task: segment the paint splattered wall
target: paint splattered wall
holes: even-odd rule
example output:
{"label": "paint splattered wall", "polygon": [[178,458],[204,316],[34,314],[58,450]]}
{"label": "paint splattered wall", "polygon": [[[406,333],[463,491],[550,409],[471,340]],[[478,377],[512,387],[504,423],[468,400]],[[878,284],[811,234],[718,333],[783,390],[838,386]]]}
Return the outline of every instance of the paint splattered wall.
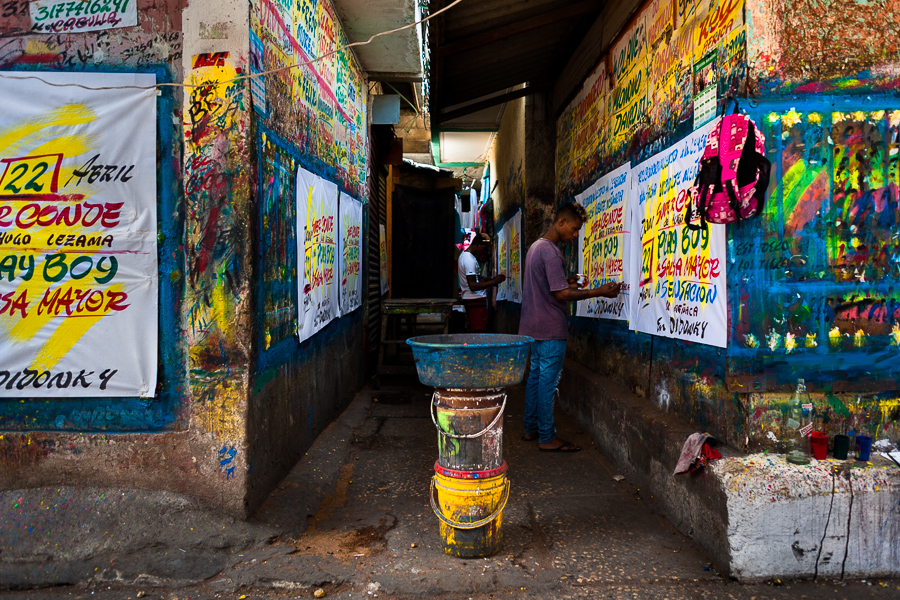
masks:
{"label": "paint splattered wall", "polygon": [[557,121],[556,192],[558,197],[573,197],[602,175],[631,160],[636,164],[681,139],[693,130],[693,95],[697,84],[692,69],[694,64],[711,54],[716,56],[716,84],[722,98],[730,89],[738,90],[745,72],[745,31],[742,0],[654,0],[645,3],[583,84],[582,88]]}
{"label": "paint splattered wall", "polygon": [[[254,0],[251,4],[251,73],[259,73],[263,70],[283,69],[253,81],[253,107],[273,130],[305,155],[316,160],[320,166],[314,171],[339,184],[348,193],[356,197],[365,197],[367,169],[367,89],[356,59],[350,50],[341,50],[348,42],[331,0]],[[300,68],[282,68],[300,63]],[[316,56],[324,57],[312,63]]]}
{"label": "paint splattered wall", "polygon": [[[239,120],[240,94],[216,83],[190,94],[177,87],[162,88],[157,101],[157,175],[159,232],[160,330],[145,333],[159,338],[160,384],[153,399],[20,400],[0,403],[0,458],[0,486],[7,488],[68,484],[153,488],[193,494],[234,514],[244,513],[244,489],[240,482],[247,467],[240,453],[243,430],[238,419],[242,383],[222,374],[241,363],[229,314],[223,311],[238,293],[239,284],[220,288],[214,283],[224,274],[234,277],[222,246],[238,241],[224,233],[230,226],[229,194],[241,185],[239,175],[222,190],[224,145],[235,140],[219,135]],[[181,0],[140,0],[137,4],[137,26],[82,33],[32,34],[27,1],[4,2],[0,10],[0,70],[154,72],[158,82],[180,82],[186,70],[193,81],[200,81],[222,65],[193,67],[193,55],[206,51],[183,48],[185,27],[193,28],[192,40],[200,40],[198,10],[213,14],[201,1],[188,11]],[[228,46],[228,28],[206,36],[205,45]],[[230,6],[217,2],[214,11],[228,19]],[[241,46],[228,48],[240,66]],[[206,142],[221,146],[216,152],[206,151]],[[189,379],[186,366],[199,367]],[[181,144],[186,129],[192,136]]]}
{"label": "paint splattered wall", "polygon": [[297,253],[296,188],[298,166],[338,184],[342,193],[365,201],[368,195],[367,86],[352,52],[335,50],[348,42],[331,2],[327,0],[304,0],[294,3],[277,0],[255,0],[251,4],[250,30],[250,73],[261,73],[335,52],[323,60],[298,68],[281,70],[252,80],[251,89],[253,148],[257,165],[256,194],[256,303],[255,356],[248,414],[248,451],[254,466],[249,484],[248,498],[251,506],[261,502],[330,421],[340,413],[361,385],[364,372],[362,309],[341,317],[301,344],[297,336]]}
{"label": "paint splattered wall", "polygon": [[[597,372],[620,378],[656,403],[737,446],[778,447],[772,440],[782,437],[783,411],[798,378],[804,378],[811,391],[817,428],[831,433],[860,431],[897,440],[900,356],[900,303],[896,291],[900,268],[897,129],[900,105],[894,91],[900,78],[900,60],[890,27],[875,32],[864,23],[897,21],[896,6],[859,2],[848,12],[845,3],[749,0],[746,28],[732,28],[719,38],[718,89],[720,100],[747,71],[756,101],[740,103],[763,129],[774,174],[764,216],[739,226],[729,226],[728,267],[731,336],[728,350],[636,335],[610,322],[574,319],[568,354]],[[702,56],[710,27],[695,29],[689,51],[679,46],[685,26],[706,22],[718,28],[736,8],[724,3],[683,8],[678,2],[671,32],[657,18],[657,46],[648,67],[649,94],[657,94],[645,119],[633,130],[629,148],[612,147],[615,108],[603,107],[591,90],[602,75],[595,72],[558,122],[557,197],[561,203],[624,160],[635,163],[689,132],[694,111],[689,91],[677,83],[685,77],[684,58]],[[612,91],[617,72],[626,73],[628,58],[640,59],[640,41],[613,46],[625,51],[597,67],[610,73]],[[607,115],[596,137],[596,153],[585,155],[593,141],[577,132],[591,113]],[[626,31],[622,39],[640,38],[639,32]]]}
{"label": "paint splattered wall", "polygon": [[874,2],[866,0],[747,0],[747,22],[754,34],[748,38],[748,54],[750,70],[758,80],[759,90],[761,94],[798,93],[834,93],[896,91],[900,88],[898,65],[900,61],[900,44],[896,32],[900,26],[900,6],[895,2]]}

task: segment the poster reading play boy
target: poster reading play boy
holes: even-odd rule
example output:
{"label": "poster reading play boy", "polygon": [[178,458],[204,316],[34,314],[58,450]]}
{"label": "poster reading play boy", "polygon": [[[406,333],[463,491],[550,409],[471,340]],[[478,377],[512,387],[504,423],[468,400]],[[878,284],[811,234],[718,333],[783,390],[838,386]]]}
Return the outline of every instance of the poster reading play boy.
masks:
{"label": "poster reading play boy", "polygon": [[297,182],[298,299],[298,334],[301,342],[312,336],[339,315],[338,242],[338,187],[333,183],[325,180],[303,169],[298,167]]}
{"label": "poster reading play boy", "polygon": [[[154,397],[157,383],[158,290],[156,168],[156,106],[155,75],[139,74],[61,73],[41,72],[41,80],[20,78],[25,74],[4,73],[0,81],[0,227],[0,397]],[[151,89],[110,89],[131,86]]]}
{"label": "poster reading play boy", "polygon": [[696,177],[699,160],[704,150],[708,133],[715,120],[672,147],[633,168],[631,200],[633,204],[631,231],[632,270],[639,279],[633,287],[631,297],[632,329],[646,333],[722,347],[727,346],[726,287],[726,226],[710,224],[707,230],[693,231],[684,223],[689,189]]}
{"label": "poster reading play boy", "polygon": [[628,300],[631,283],[630,273],[626,268],[629,258],[627,218],[627,202],[631,184],[631,165],[625,165],[602,177],[575,199],[588,211],[588,220],[579,232],[579,272],[587,277],[586,287],[595,288],[609,282],[623,282],[620,293],[616,298],[595,298],[578,302],[577,316],[623,320],[629,320],[629,307]]}

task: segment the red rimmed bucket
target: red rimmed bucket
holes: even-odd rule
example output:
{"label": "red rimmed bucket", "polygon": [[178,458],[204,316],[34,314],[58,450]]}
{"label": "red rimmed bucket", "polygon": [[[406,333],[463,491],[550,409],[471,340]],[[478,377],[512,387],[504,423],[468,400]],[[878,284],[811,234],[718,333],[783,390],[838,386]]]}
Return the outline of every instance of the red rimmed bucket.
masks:
{"label": "red rimmed bucket", "polygon": [[503,461],[499,467],[493,469],[478,471],[465,471],[446,468],[442,466],[436,460],[435,467],[436,473],[445,477],[460,479],[481,479],[500,476],[506,473],[508,468],[506,461]]}

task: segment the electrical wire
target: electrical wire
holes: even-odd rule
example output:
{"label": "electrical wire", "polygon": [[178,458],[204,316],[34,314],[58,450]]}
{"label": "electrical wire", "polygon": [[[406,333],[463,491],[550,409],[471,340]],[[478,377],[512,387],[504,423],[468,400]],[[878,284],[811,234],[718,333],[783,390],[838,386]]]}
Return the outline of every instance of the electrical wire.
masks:
{"label": "electrical wire", "polygon": [[[464,1],[465,0],[455,0],[454,2],[420,20],[394,29],[373,34],[365,41],[355,42],[338,47],[327,53],[305,62],[281,67],[247,75],[241,75],[226,81],[217,82],[217,85],[223,85],[264,76],[313,64],[333,55],[351,48],[370,44],[379,37],[390,35],[415,27],[445,12]],[[122,89],[131,89],[150,90],[165,87],[197,88],[210,86],[208,82],[197,84],[178,83],[170,82],[160,83],[150,86],[137,86],[133,85],[117,86],[101,86],[97,87],[74,83],[55,83],[47,81],[36,75],[17,75],[0,74],[0,78],[22,80],[36,80],[53,87],[75,87],[91,91]]]}

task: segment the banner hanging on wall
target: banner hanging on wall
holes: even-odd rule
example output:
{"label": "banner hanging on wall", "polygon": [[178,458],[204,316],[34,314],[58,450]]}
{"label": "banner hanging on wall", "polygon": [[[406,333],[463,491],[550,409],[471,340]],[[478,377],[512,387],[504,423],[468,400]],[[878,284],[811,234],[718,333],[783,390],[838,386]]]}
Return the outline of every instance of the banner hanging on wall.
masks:
{"label": "banner hanging on wall", "polygon": [[508,268],[506,284],[507,284],[507,300],[521,304],[522,300],[522,254],[521,250],[522,228],[522,212],[520,211],[511,219],[506,223],[509,253]]}
{"label": "banner hanging on wall", "polygon": [[341,194],[339,202],[340,206],[340,223],[341,237],[340,266],[341,280],[340,284],[341,314],[345,315],[355,310],[361,306],[362,289],[361,262],[362,257],[361,236],[363,213],[363,206],[361,202],[347,195]]}
{"label": "banner hanging on wall", "polygon": [[579,232],[579,272],[587,277],[586,287],[595,288],[609,282],[623,282],[620,294],[615,298],[595,298],[578,302],[577,316],[628,321],[630,316],[629,294],[631,287],[632,271],[626,269],[630,254],[630,236],[627,217],[628,199],[631,186],[631,165],[625,165],[599,179],[575,199],[588,211],[588,220]]}
{"label": "banner hanging on wall", "polygon": [[680,142],[632,169],[632,188],[630,200],[633,204],[631,231],[632,272],[638,277],[631,294],[631,328],[640,332],[721,347],[727,346],[726,251],[726,225],[709,224],[707,231],[691,231],[684,222],[689,188],[696,177],[699,160],[704,150],[708,132],[717,121],[713,121]]}
{"label": "banner hanging on wall", "polygon": [[503,273],[507,275],[507,279],[497,286],[496,297],[496,301],[509,300],[509,231],[506,225],[497,233],[496,251],[497,259],[497,268],[495,272],[498,274]]}
{"label": "banner hanging on wall", "polygon": [[298,334],[301,342],[311,337],[339,315],[338,242],[338,189],[336,184],[325,180],[303,169],[298,167],[297,184],[298,296],[299,300],[298,317]]}
{"label": "banner hanging on wall", "polygon": [[3,73],[0,85],[4,108],[0,115],[0,261],[0,397],[153,397],[156,389],[158,357],[158,290],[156,167],[156,93],[154,89],[85,89],[64,84],[92,87],[151,86],[157,82],[152,74],[40,73],[41,80],[19,78],[27,74]]}

